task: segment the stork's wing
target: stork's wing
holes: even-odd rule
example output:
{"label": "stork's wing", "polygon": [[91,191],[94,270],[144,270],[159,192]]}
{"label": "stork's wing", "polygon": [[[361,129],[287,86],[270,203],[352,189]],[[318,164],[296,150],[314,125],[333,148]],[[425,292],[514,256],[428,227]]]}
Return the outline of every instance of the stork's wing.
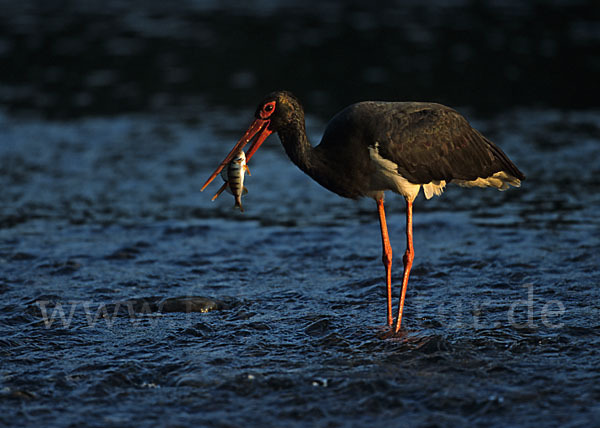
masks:
{"label": "stork's wing", "polygon": [[413,183],[421,184],[444,180],[448,182],[452,180],[467,182],[490,177],[501,172],[520,180],[525,179],[523,175],[504,153],[501,149],[470,126],[466,119],[454,110],[438,104],[428,103],[388,103],[392,111],[380,117],[386,123],[379,128],[386,131],[375,136],[379,144],[379,152],[381,156],[397,164],[399,173]]}

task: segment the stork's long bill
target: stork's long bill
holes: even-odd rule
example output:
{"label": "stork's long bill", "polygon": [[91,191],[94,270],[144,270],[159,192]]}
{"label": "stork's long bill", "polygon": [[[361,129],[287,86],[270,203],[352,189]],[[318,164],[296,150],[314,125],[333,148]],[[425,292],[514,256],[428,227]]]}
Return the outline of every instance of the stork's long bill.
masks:
{"label": "stork's long bill", "polygon": [[[243,136],[237,143],[201,188],[201,192],[208,186],[221,171],[225,167],[229,164],[237,153],[241,150],[253,139],[254,140],[246,154],[246,162],[248,162],[264,141],[273,131],[269,129],[270,120],[266,118],[270,115],[271,109],[267,112],[263,111],[260,112],[260,118],[255,119]],[[273,101],[273,109],[275,103]]]}

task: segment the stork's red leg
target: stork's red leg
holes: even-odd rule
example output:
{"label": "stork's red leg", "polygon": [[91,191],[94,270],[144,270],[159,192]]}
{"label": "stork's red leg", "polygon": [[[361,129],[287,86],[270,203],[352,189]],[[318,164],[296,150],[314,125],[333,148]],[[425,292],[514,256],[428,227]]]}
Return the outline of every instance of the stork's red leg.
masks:
{"label": "stork's red leg", "polygon": [[410,273],[414,258],[413,240],[412,231],[412,201],[407,200],[406,223],[407,248],[403,258],[404,266],[404,271],[401,295],[399,303],[399,307],[395,330],[396,334],[400,330],[403,311],[405,297]]}
{"label": "stork's red leg", "polygon": [[392,248],[389,239],[386,222],[383,198],[379,198],[377,202],[382,241],[382,247],[383,251],[382,260],[386,270],[387,303],[387,322],[390,327],[393,325],[392,304],[391,268],[392,266]]}

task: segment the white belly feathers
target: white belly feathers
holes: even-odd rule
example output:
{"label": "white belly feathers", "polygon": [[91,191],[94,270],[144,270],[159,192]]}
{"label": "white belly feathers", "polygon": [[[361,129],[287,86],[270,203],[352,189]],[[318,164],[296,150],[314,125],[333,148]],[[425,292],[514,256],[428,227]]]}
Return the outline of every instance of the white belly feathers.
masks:
{"label": "white belly feathers", "polygon": [[[416,184],[409,181],[398,172],[398,165],[391,161],[382,157],[379,153],[379,144],[377,141],[374,146],[369,146],[369,154],[371,159],[375,166],[375,172],[371,179],[369,196],[376,198],[380,197],[384,191],[390,190],[403,195],[408,200],[412,202],[417,196],[422,186],[426,198],[430,200],[434,195],[438,196],[442,194],[447,183],[445,180],[435,181],[424,184]],[[471,187],[493,187],[501,190],[505,190],[511,185],[516,187],[520,187],[520,181],[511,175],[501,171],[489,177],[481,177],[471,181],[463,180],[451,180],[460,186]]]}

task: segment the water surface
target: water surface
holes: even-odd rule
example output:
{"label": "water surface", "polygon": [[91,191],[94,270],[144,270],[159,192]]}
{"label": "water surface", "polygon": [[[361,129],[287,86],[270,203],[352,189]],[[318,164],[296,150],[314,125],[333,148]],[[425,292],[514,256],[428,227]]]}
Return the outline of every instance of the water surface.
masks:
{"label": "water surface", "polygon": [[[595,0],[501,1],[310,2],[183,2],[41,2],[24,0],[0,3],[0,426],[63,427],[247,426],[570,427],[595,426],[600,418],[599,339],[600,192],[599,11]],[[275,135],[253,157],[243,215],[234,209],[230,194],[209,202],[219,183],[200,193],[199,188],[249,124],[260,97],[276,88],[293,90],[308,110],[308,134],[316,144],[329,117],[350,103],[365,99],[439,101],[460,109],[484,134],[500,145],[528,177],[521,188],[504,192],[448,186],[442,198],[416,199],[414,211],[415,261],[408,290],[401,338],[381,339],[386,313],[378,219],[373,200],[347,201],[319,187],[288,161]],[[404,200],[389,194],[386,205],[394,255],[393,280],[398,297],[404,247]]]}
{"label": "water surface", "polygon": [[[53,122],[2,116],[2,201],[0,215],[1,356],[0,419],[5,426],[63,426],[244,425],[337,426],[400,423],[412,426],[549,425],[582,426],[598,419],[598,318],[598,163],[589,161],[600,157],[598,114],[513,110],[476,124],[502,146],[529,177],[521,189],[502,192],[449,186],[441,198],[415,201],[415,262],[407,296],[403,337],[385,340],[379,338],[385,318],[385,298],[375,202],[344,200],[322,189],[289,163],[275,136],[254,157],[244,215],[233,209],[233,200],[227,193],[213,203],[209,201],[217,183],[201,194],[198,188],[235,139],[230,133],[164,116],[137,115]],[[138,302],[199,295],[225,303],[211,312],[162,312]],[[394,282],[398,296],[404,240],[404,201],[388,196],[389,229],[395,251]],[[311,130],[322,125],[320,119],[308,118]]]}

